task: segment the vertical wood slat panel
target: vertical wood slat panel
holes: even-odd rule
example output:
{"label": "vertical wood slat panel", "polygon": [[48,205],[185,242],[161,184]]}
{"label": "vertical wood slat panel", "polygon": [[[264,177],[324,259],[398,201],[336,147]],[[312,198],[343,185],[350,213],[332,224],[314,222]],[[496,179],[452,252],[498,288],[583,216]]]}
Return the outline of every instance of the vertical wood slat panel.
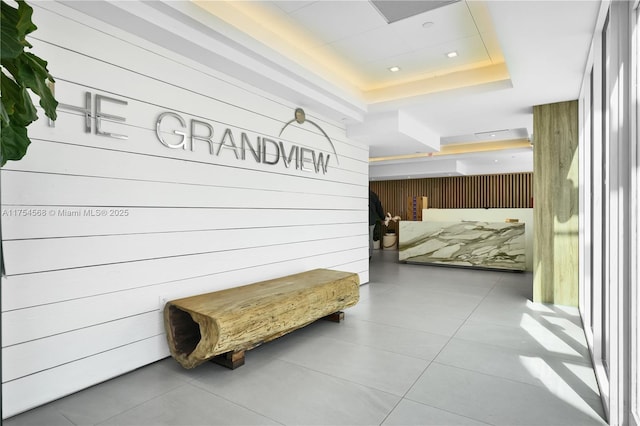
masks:
{"label": "vertical wood slat panel", "polygon": [[377,193],[382,203],[384,211],[392,214],[401,216],[404,220],[411,218],[408,206],[408,197],[427,196],[429,208],[529,208],[533,190],[532,185],[532,173],[514,173],[509,174],[447,177],[385,181],[370,181],[370,188]]}

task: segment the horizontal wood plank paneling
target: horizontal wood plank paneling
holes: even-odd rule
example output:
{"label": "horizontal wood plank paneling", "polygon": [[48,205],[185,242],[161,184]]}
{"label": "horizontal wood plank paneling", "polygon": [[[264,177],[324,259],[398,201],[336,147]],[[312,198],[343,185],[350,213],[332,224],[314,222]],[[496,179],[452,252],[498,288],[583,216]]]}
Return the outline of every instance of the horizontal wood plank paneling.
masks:
{"label": "horizontal wood plank paneling", "polygon": [[[219,253],[219,258],[225,256],[232,251],[318,242],[337,241],[343,242],[352,237],[358,238],[365,234],[360,223],[339,225],[318,225],[295,227],[265,227],[250,229],[203,230],[199,231],[101,236],[36,239],[5,241],[5,262],[12,267],[7,271],[14,275],[29,273],[127,262],[133,259],[137,261],[209,253]],[[62,259],[57,253],[64,253]]]}
{"label": "horizontal wood plank paneling", "polygon": [[[237,188],[219,185],[199,185],[164,182],[105,178],[98,177],[2,171],[2,180],[3,206],[26,206],[37,205],[115,207],[180,207],[253,208],[326,209],[340,205],[344,209],[364,209],[369,201],[364,197],[359,197],[305,192],[303,185],[296,193],[281,191],[277,188],[268,189],[256,188]],[[64,191],[56,190],[64,187]]]}
{"label": "horizontal wood plank paneling", "polygon": [[533,180],[532,173],[514,173],[501,175],[464,176],[385,181],[370,181],[370,188],[378,194],[385,212],[400,216],[406,220],[411,217],[407,205],[409,197],[427,196],[429,208],[530,208],[533,197]]}
{"label": "horizontal wood plank paneling", "polygon": [[[140,288],[150,288],[149,296],[140,307],[141,312],[161,308],[158,304],[160,294],[174,299],[206,291],[213,291],[290,274],[316,267],[358,272],[362,282],[368,282],[367,259],[362,258],[368,255],[368,245],[352,248],[343,246],[343,242],[328,240],[323,246],[318,242],[312,245],[307,244],[304,251],[285,261],[273,262],[266,255],[282,247],[247,250],[235,253],[237,260],[232,265],[216,261],[219,257],[217,253],[167,258],[44,272],[14,276],[3,281],[3,318],[13,317],[17,328],[13,330],[4,323],[6,329],[3,338],[4,343],[33,339],[21,335],[20,320],[16,313],[31,307],[39,307],[79,300],[78,303],[101,304],[99,297]],[[262,264],[243,264],[241,260],[250,256],[261,256]],[[323,253],[317,246],[328,248],[333,251]],[[26,333],[41,333],[37,330],[30,330]],[[16,337],[8,339],[12,332]]]}
{"label": "horizontal wood plank paneling", "polygon": [[[294,122],[279,134],[298,106],[265,92],[104,24],[56,2],[34,3],[34,19],[39,28],[31,40],[35,53],[46,59],[56,80],[56,96],[60,102],[81,107],[85,93],[99,94],[128,103],[104,102],[104,112],[127,118],[125,122],[104,119],[103,130],[128,135],[125,141],[95,134],[95,111],[91,112],[92,131],[84,133],[84,118],[79,112],[60,109],[54,128],[41,118],[29,128],[33,142],[24,160],[8,163],[1,172],[2,234],[7,276],[2,278],[3,416],[10,416],[168,356],[160,313],[166,300],[247,284],[317,268],[336,269],[358,273],[362,284],[369,281],[367,207],[368,146],[347,139],[344,125],[306,110],[307,118],[317,124],[330,136],[331,144],[316,127]],[[233,150],[216,151],[226,128],[238,139],[243,131],[254,141],[261,137],[331,155],[326,173],[285,166],[282,157],[276,165],[236,156]],[[195,138],[193,149],[168,149],[156,136],[156,119],[164,110],[178,113],[188,123],[191,118],[212,126],[214,153],[209,152],[209,143]],[[168,137],[174,128],[167,127],[163,134]],[[275,160],[272,150],[267,159]]]}
{"label": "horizontal wood plank paneling", "polygon": [[3,381],[12,381],[23,376],[40,372],[57,366],[62,363],[81,359],[110,349],[146,339],[151,331],[155,330],[155,335],[163,335],[164,331],[163,318],[161,312],[153,311],[95,325],[40,339],[30,341],[24,344],[9,346],[3,351]]}
{"label": "horizontal wood plank paneling", "polygon": [[[110,293],[36,306],[3,313],[3,346],[8,346],[88,326],[145,312],[161,309],[159,297],[175,298],[232,287],[229,282],[216,275],[211,274],[190,279],[182,279],[151,286],[135,287],[129,290]],[[238,252],[220,253],[200,257],[208,261],[208,271],[229,271],[241,276],[248,275],[243,268],[252,257],[257,257],[266,264],[278,262],[292,248],[281,246],[264,249],[252,249]],[[362,238],[353,237],[342,241],[332,241],[334,245],[345,248],[340,252],[326,254],[327,242],[298,243],[292,247],[305,254],[302,264],[306,263],[312,270],[314,262],[327,263],[330,258],[331,266],[348,260],[356,260],[366,252],[367,247],[358,247]],[[242,280],[236,278],[236,286],[262,280],[249,278]],[[264,278],[273,278],[274,274]]]}
{"label": "horizontal wood plank paneling", "polygon": [[87,236],[117,235],[235,229],[250,229],[268,227],[272,229],[311,226],[355,224],[361,222],[361,210],[313,210],[305,208],[296,209],[256,207],[252,208],[192,208],[186,209],[178,207],[133,207],[108,209],[106,216],[95,216],[96,207],[89,206],[30,205],[29,209],[5,207],[6,216],[2,218],[4,224],[3,235],[6,241],[34,238],[74,237]]}
{"label": "horizontal wood plank paneling", "polygon": [[[29,155],[19,162],[9,162],[3,170],[68,175],[72,171],[74,175],[133,180],[138,180],[207,186],[258,189],[271,191],[275,189],[279,191],[321,193],[357,197],[362,196],[361,187],[350,182],[349,177],[338,170],[330,169],[328,175],[319,175],[302,173],[283,167],[269,167],[258,164],[259,171],[252,167],[257,163],[247,160],[239,167],[195,161],[182,160],[157,156],[72,145],[39,140],[34,140],[29,149]],[[66,162],[52,162],[51,158],[65,157]],[[345,181],[340,181],[338,175],[342,175]]]}

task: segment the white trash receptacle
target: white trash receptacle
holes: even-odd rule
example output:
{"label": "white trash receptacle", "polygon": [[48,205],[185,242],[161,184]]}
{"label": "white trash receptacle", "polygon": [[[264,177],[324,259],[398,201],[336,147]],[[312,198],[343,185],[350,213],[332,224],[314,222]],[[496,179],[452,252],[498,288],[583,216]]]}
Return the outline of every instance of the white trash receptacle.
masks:
{"label": "white trash receptacle", "polygon": [[383,249],[388,250],[394,250],[396,249],[397,241],[397,235],[394,233],[386,233],[383,237],[382,243]]}

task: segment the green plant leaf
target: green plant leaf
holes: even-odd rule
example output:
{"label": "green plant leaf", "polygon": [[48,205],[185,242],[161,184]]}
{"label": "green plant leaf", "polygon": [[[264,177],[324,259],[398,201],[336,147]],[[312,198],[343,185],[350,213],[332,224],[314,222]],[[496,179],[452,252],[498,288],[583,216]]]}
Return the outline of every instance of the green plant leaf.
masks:
{"label": "green plant leaf", "polygon": [[5,75],[4,70],[0,75],[0,93],[3,93],[1,98],[3,107],[6,111],[7,115],[10,116],[14,114],[16,101],[20,95],[20,88],[15,82],[15,81]]}
{"label": "green plant leaf", "polygon": [[33,9],[23,0],[18,0],[18,12],[19,18],[17,26],[20,36],[24,38],[28,34],[36,30],[37,26],[32,22]]}
{"label": "green plant leaf", "polygon": [[21,88],[21,94],[19,100],[20,102],[16,104],[17,108],[15,113],[11,116],[11,121],[21,125],[27,126],[33,122],[38,118],[36,109],[26,88]]}
{"label": "green plant leaf", "polygon": [[27,133],[27,126],[37,119],[37,112],[25,87],[21,87],[13,80],[5,75],[4,70],[0,75],[0,83],[2,111],[2,119],[0,151],[0,168],[9,160],[19,160],[24,156],[30,143]]}
{"label": "green plant leaf", "polygon": [[33,105],[30,96],[25,87],[20,87],[12,80],[2,73],[0,83],[0,87],[2,91],[2,103],[8,114],[10,122],[17,125],[21,125],[25,127],[37,119],[37,111]]}
{"label": "green plant leaf", "polygon": [[43,108],[47,116],[53,120],[57,119],[56,110],[58,103],[55,99],[50,89],[47,85],[47,80],[54,82],[53,78],[49,73],[47,69],[47,62],[29,52],[26,52],[19,58],[22,62],[19,67],[19,77],[23,84],[40,97],[40,104]]}
{"label": "green plant leaf", "polygon": [[1,129],[2,135],[2,143],[0,146],[0,167],[4,166],[8,160],[19,160],[23,158],[26,153],[30,141],[27,135],[27,131],[26,127],[11,123],[7,125],[3,125]]}
{"label": "green plant leaf", "polygon": [[19,81],[19,70],[18,65],[20,61],[20,57],[25,53],[23,51],[20,55],[14,58],[8,58],[2,59],[2,65],[4,70],[8,71],[14,81]]}
{"label": "green plant leaf", "polygon": [[0,29],[2,38],[1,43],[0,62],[2,66],[0,74],[1,125],[0,144],[0,168],[9,160],[19,160],[24,156],[30,143],[27,132],[27,126],[38,118],[36,109],[31,98],[30,91],[40,98],[40,104],[48,117],[55,120],[57,103],[47,81],[54,81],[47,69],[47,62],[23,49],[33,47],[26,39],[26,35],[37,29],[32,20],[33,9],[23,0],[17,0],[18,8],[14,8],[2,0],[0,10],[1,14]]}
{"label": "green plant leaf", "polygon": [[2,0],[0,11],[2,25],[0,29],[1,33],[0,44],[0,55],[3,60],[6,58],[15,58],[21,54],[25,47],[31,47],[31,44],[25,38],[27,34],[37,29],[31,19],[33,9],[23,1],[18,1],[18,9],[12,7],[7,3]]}
{"label": "green plant leaf", "polygon": [[4,126],[9,124],[10,119],[9,115],[4,106],[4,102],[0,102],[0,123]]}
{"label": "green plant leaf", "polygon": [[6,58],[14,58],[21,54],[24,49],[24,45],[22,43],[18,32],[17,25],[19,19],[18,10],[12,7],[3,1],[2,1],[0,9],[0,17],[2,24],[0,28],[0,32],[1,36],[0,41],[0,55],[3,60]]}

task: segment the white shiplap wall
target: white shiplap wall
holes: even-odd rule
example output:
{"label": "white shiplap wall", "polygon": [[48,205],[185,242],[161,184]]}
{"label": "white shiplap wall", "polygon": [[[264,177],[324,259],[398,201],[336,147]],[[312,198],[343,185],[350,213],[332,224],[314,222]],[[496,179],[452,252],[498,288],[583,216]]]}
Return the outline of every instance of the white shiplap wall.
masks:
{"label": "white shiplap wall", "polygon": [[[203,120],[215,128],[214,141],[226,129],[264,137],[331,153],[327,141],[313,126],[292,124],[278,137],[283,125],[292,118],[296,106],[211,70],[205,69],[161,48],[149,49],[149,44],[70,10],[59,4],[35,3],[34,20],[39,27],[31,41],[56,79],[56,96],[60,102],[80,106],[86,91],[126,101],[127,106],[105,102],[104,111],[127,118],[125,123],[105,122],[104,130],[128,135],[125,141],[84,132],[81,115],[61,109],[54,129],[43,118],[29,128],[33,142],[24,160],[9,163],[1,170],[2,234],[7,277],[2,279],[2,401],[5,418],[168,356],[160,308],[165,300],[249,283],[319,267],[358,272],[362,283],[368,282],[367,175],[368,148],[346,139],[344,128],[307,111],[307,117],[325,130],[336,147],[339,165],[332,154],[327,175],[306,172],[278,165],[261,165],[249,158],[237,161],[230,150],[220,156],[210,155],[205,142],[196,142],[195,152],[169,149],[156,140],[155,120],[162,111],[175,111],[185,119]],[[85,216],[85,209],[126,211],[126,216]],[[14,216],[23,208],[43,215]],[[65,216],[62,211],[81,216]]]}

